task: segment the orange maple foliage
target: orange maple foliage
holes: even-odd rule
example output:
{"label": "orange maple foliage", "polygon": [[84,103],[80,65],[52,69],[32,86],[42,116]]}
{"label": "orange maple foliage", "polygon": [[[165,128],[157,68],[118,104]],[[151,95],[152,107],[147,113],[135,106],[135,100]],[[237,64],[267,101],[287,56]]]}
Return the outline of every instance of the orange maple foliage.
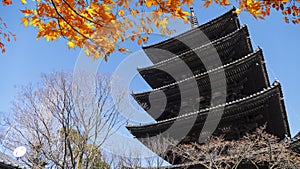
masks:
{"label": "orange maple foliage", "polygon": [[[257,6],[259,6],[258,10],[259,18],[263,19],[266,16],[270,15],[270,9],[272,8],[276,10],[281,12],[284,16],[286,22],[292,21],[295,25],[296,24],[300,22],[300,14],[299,16],[300,8],[300,1],[298,0],[290,0],[292,1],[284,0],[274,0],[272,1],[264,1]],[[254,11],[253,13],[255,14]]]}
{"label": "orange maple foliage", "polygon": [[16,41],[16,35],[11,32],[7,30],[8,28],[6,24],[2,19],[0,16],[0,49],[1,53],[5,53],[6,51],[4,41],[9,42],[13,41],[12,40]]}
{"label": "orange maple foliage", "polygon": [[[300,0],[249,0],[237,0],[238,4],[238,7],[235,12],[238,14],[242,11],[244,11],[248,12],[254,16],[256,18],[263,19],[267,16],[270,15],[271,12],[270,12],[272,8],[276,10],[281,12],[284,16],[284,20],[288,23],[290,20],[295,24],[300,23],[300,14],[299,16],[300,8]],[[215,0],[215,3],[218,4],[225,6],[225,5],[229,5],[231,4],[230,0]],[[205,0],[205,2],[202,7],[208,7],[211,3],[212,5],[212,0]]]}
{"label": "orange maple foliage", "polygon": [[[105,60],[114,51],[127,52],[130,51],[118,45],[119,40],[123,41],[127,38],[133,40],[137,39],[137,43],[140,44],[147,42],[147,38],[140,36],[143,34],[150,34],[152,29],[148,25],[153,23],[164,32],[169,31],[167,27],[168,21],[168,17],[163,16],[163,13],[168,13],[186,20],[189,13],[184,11],[179,7],[183,5],[180,0],[158,1],[147,1],[146,6],[151,7],[152,5],[157,7],[152,12],[143,17],[137,22],[124,16],[127,12],[135,17],[145,15],[138,10],[146,5],[143,3],[136,3],[134,8],[128,8],[133,2],[129,0],[107,0],[101,1],[95,0],[87,1],[81,0],[77,1],[71,0],[36,0],[36,8],[20,10],[25,15],[21,20],[25,27],[29,25],[34,27],[38,30],[37,39],[44,38],[48,41],[52,41],[62,37],[68,40],[67,44],[69,48],[81,47],[80,48],[86,47],[86,53],[94,58],[103,57]],[[127,30],[128,30],[134,27],[135,29],[129,36]],[[191,1],[186,1],[186,3],[191,3]]]}
{"label": "orange maple foliage", "polygon": [[[68,48],[85,48],[86,55],[96,58],[102,57],[107,60],[108,56],[113,52],[117,51],[122,52],[129,52],[129,50],[121,46],[119,41],[123,42],[127,39],[142,44],[148,42],[148,37],[142,35],[150,35],[153,31],[153,26],[159,29],[162,35],[172,34],[173,30],[168,27],[169,19],[174,18],[179,18],[184,19],[186,23],[190,14],[182,9],[184,5],[190,6],[194,0],[100,0],[34,0],[35,6],[29,4],[30,8],[26,8],[20,11],[25,15],[20,19],[25,27],[32,26],[37,29],[37,39],[44,38],[48,41],[52,41],[61,38],[66,38]],[[299,14],[300,10],[299,4],[300,0],[274,0],[270,1],[256,0],[237,0],[233,2],[239,4],[236,13],[243,11],[249,12],[256,18],[263,19],[270,14],[270,9],[280,10],[284,16],[284,20],[287,22],[291,21],[296,24],[300,22],[300,18]],[[207,7],[214,3],[224,6],[231,5],[231,0],[205,0],[203,6]],[[10,0],[2,0],[2,5],[8,5],[13,2]],[[5,52],[3,41],[0,38],[0,49]],[[21,0],[22,4],[26,4],[27,0]],[[145,9],[152,12],[146,14]],[[131,17],[126,17],[126,15],[131,15]],[[8,36],[6,35],[6,41]]]}
{"label": "orange maple foliage", "polygon": [[4,6],[13,4],[12,3],[12,1],[10,0],[2,0],[2,5]]}
{"label": "orange maple foliage", "polygon": [[[153,24],[164,33],[168,33],[172,32],[167,26],[169,17],[165,16],[164,14],[168,13],[174,16],[179,17],[185,20],[188,20],[189,13],[182,10],[181,6],[185,4],[190,5],[193,1],[189,0],[182,1],[178,0],[170,0],[166,1],[160,0],[149,0],[145,2],[134,2],[131,0],[107,0],[101,1],[95,0],[87,1],[81,0],[77,1],[71,0],[36,0],[36,8],[20,10],[25,15],[21,20],[25,27],[29,25],[36,27],[38,31],[37,35],[37,39],[43,37],[48,41],[52,41],[62,37],[68,40],[67,44],[69,48],[81,47],[80,48],[86,47],[86,53],[94,58],[103,57],[105,60],[113,51],[126,52],[130,51],[118,45],[119,40],[123,41],[127,38],[133,41],[137,40],[138,44],[146,43],[148,39],[147,37],[142,37],[142,34],[149,34],[153,31],[149,25]],[[140,9],[146,6],[150,8],[154,8],[151,13],[145,14],[139,11]],[[125,14],[130,14],[134,17],[132,19],[125,17]],[[137,17],[141,17],[138,22],[134,20]],[[128,30],[135,28],[132,32],[128,33]]]}

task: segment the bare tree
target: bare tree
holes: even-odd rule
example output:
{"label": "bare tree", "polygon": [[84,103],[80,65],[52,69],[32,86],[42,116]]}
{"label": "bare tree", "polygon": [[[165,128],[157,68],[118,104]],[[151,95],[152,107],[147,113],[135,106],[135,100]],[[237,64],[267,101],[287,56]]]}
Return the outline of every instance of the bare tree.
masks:
{"label": "bare tree", "polygon": [[258,169],[262,168],[275,169],[296,169],[300,168],[300,155],[290,150],[288,143],[266,132],[265,131],[265,126],[257,128],[254,132],[248,133],[238,140],[226,140],[222,137],[211,136],[205,143],[200,144],[195,142],[191,143],[184,143],[176,144],[179,142],[171,138],[161,136],[163,135],[159,135],[152,137],[140,138],[141,142],[158,155],[166,160],[170,163],[174,163],[179,161],[183,164],[166,167],[164,167],[165,164],[162,159],[156,156],[151,158],[143,159],[138,157],[137,152],[132,152],[134,156],[111,156],[111,168],[130,169],[142,169],[167,168],[186,169],[190,168],[209,169],[234,169],[249,168]]}
{"label": "bare tree", "polygon": [[[179,141],[178,141],[171,137],[162,135],[163,134],[161,134],[154,136],[150,137],[142,138],[140,140],[143,144],[155,153],[161,157],[162,157],[167,161],[172,164],[176,159],[177,156],[170,151],[172,148],[176,147]],[[157,157],[153,157],[145,160],[146,162],[148,167],[160,167],[163,165],[164,161],[162,158]]]}
{"label": "bare tree", "polygon": [[119,104],[124,95],[124,91],[120,90],[118,98],[113,99],[111,93],[110,76],[106,75],[98,75],[94,76],[85,74],[78,76],[74,79],[71,73],[63,73],[59,72],[48,75],[42,75],[42,82],[36,86],[30,85],[26,87],[22,87],[12,109],[14,117],[10,124],[13,129],[9,134],[5,141],[5,146],[11,150],[20,145],[26,146],[28,150],[26,154],[22,159],[25,164],[31,168],[62,168],[60,169],[71,168],[77,169],[86,168],[109,168],[101,159],[100,147],[104,142],[113,132],[117,128],[125,123],[119,115]]}
{"label": "bare tree", "polygon": [[177,145],[178,141],[170,137],[166,137],[160,134],[160,135],[155,136],[151,137],[139,138],[140,141],[154,153],[152,157],[150,154],[145,155],[138,150],[131,150],[123,154],[124,155],[119,155],[109,154],[109,158],[106,158],[106,162],[110,164],[111,168],[126,169],[141,169],[160,168],[167,164],[165,160],[166,160],[171,163],[174,161],[176,156],[172,156],[170,151],[169,150],[173,147]]}
{"label": "bare tree", "polygon": [[188,163],[201,164],[202,168],[215,169],[226,168],[230,169],[245,168],[251,166],[258,169],[262,167],[266,167],[270,169],[296,169],[300,168],[300,155],[290,150],[287,143],[283,141],[281,141],[276,137],[266,132],[265,131],[265,126],[257,128],[255,132],[247,133],[242,139],[229,141],[223,139],[223,137],[212,137],[207,140],[204,144],[195,143],[187,144],[181,144],[177,146],[172,149],[173,152],[178,154]]}

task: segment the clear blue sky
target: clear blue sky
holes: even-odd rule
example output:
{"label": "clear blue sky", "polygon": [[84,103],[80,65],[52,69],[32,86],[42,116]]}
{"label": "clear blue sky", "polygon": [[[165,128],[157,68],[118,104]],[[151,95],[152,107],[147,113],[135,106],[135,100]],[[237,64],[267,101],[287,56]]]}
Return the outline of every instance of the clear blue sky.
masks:
{"label": "clear blue sky", "polygon": [[[81,49],[69,50],[66,45],[66,41],[62,39],[57,41],[47,43],[44,39],[37,41],[36,38],[37,31],[31,27],[24,28],[24,26],[20,24],[22,15],[19,10],[25,7],[15,0],[13,5],[5,7],[0,6],[0,15],[7,24],[10,30],[17,35],[17,42],[6,43],[6,48],[7,52],[4,54],[0,54],[0,76],[1,80],[0,85],[0,111],[2,116],[9,114],[11,103],[16,95],[15,85],[24,85],[30,83],[34,83],[39,81],[41,73],[50,73],[54,71],[73,71],[76,60]],[[269,76],[272,82],[276,78],[282,83],[286,106],[292,134],[293,135],[300,131],[300,115],[299,111],[300,105],[299,99],[300,93],[300,64],[299,50],[300,38],[300,25],[286,24],[283,20],[283,15],[273,10],[271,16],[266,18],[266,20],[256,20],[247,13],[242,13],[239,17],[242,24],[248,24],[253,46],[255,48],[259,45],[263,50],[267,65]],[[208,8],[202,8],[200,4],[195,4],[195,11],[200,23],[204,23],[231,9],[231,7],[220,7],[214,5]],[[120,55],[113,55],[110,60],[109,64],[115,64],[112,60],[126,59],[126,55]],[[139,46],[134,49],[140,49]],[[140,89],[141,85],[136,87]]]}

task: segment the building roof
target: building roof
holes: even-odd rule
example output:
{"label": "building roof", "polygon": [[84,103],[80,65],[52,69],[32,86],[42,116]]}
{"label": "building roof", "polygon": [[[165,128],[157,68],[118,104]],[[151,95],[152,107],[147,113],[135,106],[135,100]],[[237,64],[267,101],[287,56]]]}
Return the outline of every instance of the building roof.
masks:
{"label": "building roof", "polygon": [[16,160],[3,153],[0,152],[0,168],[3,169],[25,169],[25,167],[23,166]]}
{"label": "building roof", "polygon": [[[149,114],[157,120],[162,120],[176,116],[181,107],[175,106],[185,101],[185,98],[182,99],[181,92],[184,92],[186,96],[190,96],[188,93],[194,92],[199,90],[200,101],[200,109],[209,107],[211,102],[210,101],[212,95],[211,90],[211,79],[213,79],[214,86],[219,87],[223,87],[224,83],[220,83],[220,80],[225,80],[227,83],[227,101],[232,101],[259,91],[270,86],[264,62],[263,54],[261,49],[258,49],[257,51],[246,56],[240,59],[234,61],[230,63],[208,71],[173,83],[168,85],[157,88],[151,91],[141,93],[133,94],[133,96],[140,105],[141,105],[147,112],[152,104],[151,110]],[[162,103],[162,99],[166,99],[159,96],[159,92],[163,91],[167,98],[167,104],[162,114],[159,110],[153,111],[156,104]],[[197,81],[197,89],[193,89],[189,87],[192,79]],[[192,104],[187,104],[186,109],[181,108],[181,112],[182,111],[186,110],[187,114],[193,108]],[[226,80],[218,77],[224,71]],[[179,85],[188,87],[181,87],[188,90],[180,91]],[[151,92],[151,104],[150,106],[149,96]],[[158,118],[156,113],[161,113]],[[240,88],[240,90],[234,90],[234,88]],[[242,84],[245,87],[241,88]]]}
{"label": "building roof", "polygon": [[157,51],[158,53],[160,52],[155,49],[166,50],[177,55],[191,48],[190,46],[188,47],[184,46],[181,42],[185,42],[185,40],[191,40],[195,41],[195,45],[200,45],[220,38],[232,32],[240,27],[239,21],[236,13],[234,13],[235,9],[234,6],[231,10],[220,16],[198,27],[185,32],[172,38],[167,39],[159,43],[153,44],[154,45],[144,46],[143,48],[145,52],[153,63],[156,63],[166,59],[170,56],[163,55],[157,55]]}
{"label": "building roof", "polygon": [[[127,126],[131,133],[138,138],[143,137],[154,136],[159,134],[167,130],[175,121],[178,122],[178,126],[184,127],[186,126],[185,122],[189,121],[188,119],[195,117],[197,118],[193,128],[200,134],[201,129],[208,114],[208,113],[212,113],[213,116],[219,116],[218,111],[224,107],[224,112],[222,116],[222,120],[220,122],[221,125],[231,125],[241,123],[244,119],[242,118],[249,119],[245,117],[252,116],[254,123],[258,123],[258,125],[264,125],[267,121],[267,130],[268,132],[277,136],[282,139],[287,135],[289,136],[290,134],[289,128],[287,120],[286,111],[284,105],[282,93],[281,88],[279,82],[275,82],[274,85],[257,93],[248,96],[228,103],[201,110],[187,114],[164,120],[160,121],[156,123],[140,125],[141,126]],[[180,132],[180,128],[175,132]]]}
{"label": "building roof", "polygon": [[[170,73],[175,74],[179,79],[175,80],[182,80],[187,73],[178,68],[188,66],[188,69],[195,75],[215,68],[241,58],[253,52],[252,46],[249,38],[249,34],[246,24],[243,27],[223,37],[209,43],[192,48],[187,51],[182,53],[179,55],[174,55],[168,59],[162,61],[150,66],[142,68],[138,68],[138,70],[141,75],[148,83],[152,88],[157,88],[170,83],[175,82]],[[160,56],[164,54],[160,54]]]}

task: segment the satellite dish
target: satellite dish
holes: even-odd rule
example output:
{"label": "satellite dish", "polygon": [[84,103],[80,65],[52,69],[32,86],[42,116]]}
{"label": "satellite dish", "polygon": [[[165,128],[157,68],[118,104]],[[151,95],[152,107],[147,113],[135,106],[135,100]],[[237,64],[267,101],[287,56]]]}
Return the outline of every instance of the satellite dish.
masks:
{"label": "satellite dish", "polygon": [[26,153],[26,148],[23,146],[19,146],[21,147],[17,147],[13,152],[13,155],[18,158],[24,156]]}

